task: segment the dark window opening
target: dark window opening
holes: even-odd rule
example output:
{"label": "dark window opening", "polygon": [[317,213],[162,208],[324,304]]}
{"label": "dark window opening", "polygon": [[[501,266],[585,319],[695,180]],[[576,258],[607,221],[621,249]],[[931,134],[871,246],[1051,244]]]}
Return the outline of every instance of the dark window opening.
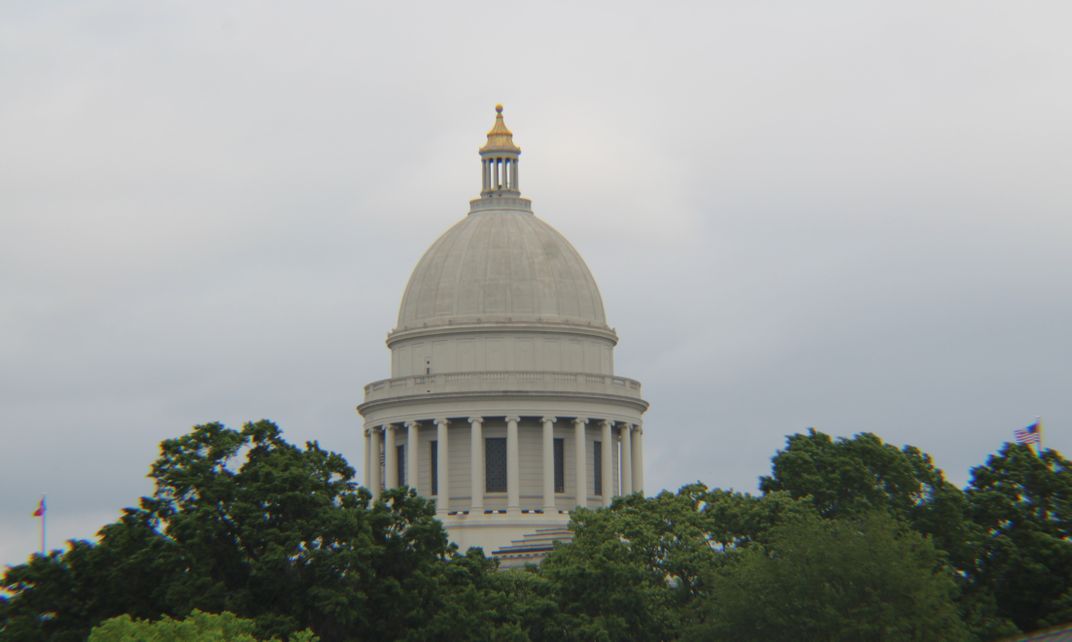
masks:
{"label": "dark window opening", "polygon": [[430,459],[431,481],[431,495],[436,496],[438,493],[438,445],[437,441],[430,441]]}
{"label": "dark window opening", "polygon": [[564,440],[563,438],[554,438],[553,443],[554,471],[554,484],[556,493],[565,493]]}
{"label": "dark window opening", "polygon": [[507,492],[507,463],[506,438],[485,438],[485,492]]}
{"label": "dark window opening", "polygon": [[601,441],[595,441],[593,445],[593,463],[594,485],[594,494],[600,496],[603,494],[602,481],[602,456]]}

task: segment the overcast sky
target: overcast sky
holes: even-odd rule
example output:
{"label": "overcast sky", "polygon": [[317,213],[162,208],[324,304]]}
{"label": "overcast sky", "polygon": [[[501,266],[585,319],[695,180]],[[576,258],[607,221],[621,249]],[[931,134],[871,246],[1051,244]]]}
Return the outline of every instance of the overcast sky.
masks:
{"label": "overcast sky", "polygon": [[1072,453],[1072,37],[1072,3],[1061,1],[591,3],[504,3],[26,2],[0,6],[0,564],[21,562],[37,547],[38,521],[30,516],[41,493],[49,493],[49,545],[91,535],[152,488],[145,475],[161,441],[206,421],[276,420],[294,443],[312,439],[361,463],[361,422],[355,411],[366,383],[389,376],[385,343],[411,269],[435,237],[464,215],[479,190],[479,148],[499,102],[523,152],[521,185],[538,215],[562,232],[585,257],[602,290],[609,321],[619,334],[616,373],[640,380],[651,406],[644,423],[648,491],[694,482],[752,491],[787,434],[813,427],[841,437],[865,430],[928,451],[956,484],[1038,414],[1045,420],[1047,445]]}

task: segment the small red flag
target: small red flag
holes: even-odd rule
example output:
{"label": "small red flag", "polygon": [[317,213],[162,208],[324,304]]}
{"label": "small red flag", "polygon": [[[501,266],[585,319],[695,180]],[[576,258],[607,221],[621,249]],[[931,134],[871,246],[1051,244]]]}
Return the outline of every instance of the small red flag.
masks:
{"label": "small red flag", "polygon": [[33,513],[33,517],[43,517],[46,511],[45,497],[42,497],[40,501],[39,500],[39,505]]}

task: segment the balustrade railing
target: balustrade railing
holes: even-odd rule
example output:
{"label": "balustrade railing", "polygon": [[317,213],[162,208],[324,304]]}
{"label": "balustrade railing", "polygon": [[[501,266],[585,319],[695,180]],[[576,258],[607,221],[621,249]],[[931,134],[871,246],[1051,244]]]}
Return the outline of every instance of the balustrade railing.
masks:
{"label": "balustrade railing", "polygon": [[640,398],[641,386],[638,381],[623,377],[589,373],[547,372],[484,371],[480,372],[463,372],[408,376],[377,381],[364,386],[366,401],[415,394],[514,390],[527,391],[549,391],[603,393]]}

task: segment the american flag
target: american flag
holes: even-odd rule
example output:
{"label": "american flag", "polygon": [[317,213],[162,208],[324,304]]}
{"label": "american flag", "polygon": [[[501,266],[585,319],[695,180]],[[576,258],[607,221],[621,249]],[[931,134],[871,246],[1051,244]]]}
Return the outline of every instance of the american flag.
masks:
{"label": "american flag", "polygon": [[1041,440],[1041,422],[1037,421],[1023,429],[1016,429],[1014,432],[1016,442],[1020,444],[1039,444]]}

